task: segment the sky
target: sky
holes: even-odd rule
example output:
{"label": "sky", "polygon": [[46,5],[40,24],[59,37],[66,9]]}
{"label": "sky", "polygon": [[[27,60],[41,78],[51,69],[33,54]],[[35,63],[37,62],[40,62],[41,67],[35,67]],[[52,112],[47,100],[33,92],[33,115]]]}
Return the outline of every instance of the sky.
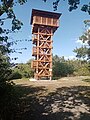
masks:
{"label": "sky", "polygon": [[[84,25],[83,21],[89,19],[90,19],[90,15],[87,13],[81,11],[80,8],[83,3],[87,3],[90,1],[88,0],[82,0],[82,3],[80,4],[78,9],[71,12],[68,11],[68,5],[67,0],[65,1],[61,1],[59,4],[57,11],[54,11],[62,14],[60,18],[60,25],[56,32],[55,33],[53,37],[53,55],[57,55],[61,57],[61,56],[65,56],[65,58],[72,58],[76,55],[75,54],[73,51],[76,47],[80,47],[81,45],[81,41],[80,43],[78,39],[83,33],[85,28]],[[45,3],[41,0],[27,0],[29,1],[22,6],[18,5],[17,4],[14,8],[14,10],[16,14],[18,19],[22,21],[24,25],[23,25],[21,30],[17,33],[11,34],[10,37],[14,39],[12,40],[28,39],[32,39],[31,28],[33,27],[30,24],[31,15],[32,9],[37,9],[47,11],[54,12],[53,9],[53,5],[52,4],[54,0],[47,0],[47,2]],[[22,50],[22,54],[18,53],[14,53],[10,55],[12,57],[10,58],[17,57],[19,58],[15,61],[13,62],[20,63],[26,63],[28,60],[33,58],[32,55],[32,45],[33,47],[32,41],[28,42],[26,41],[22,41],[24,42],[18,42],[17,45],[13,45],[13,48],[17,49],[23,48],[27,48],[27,50]],[[9,24],[5,24],[5,27],[9,27]]]}

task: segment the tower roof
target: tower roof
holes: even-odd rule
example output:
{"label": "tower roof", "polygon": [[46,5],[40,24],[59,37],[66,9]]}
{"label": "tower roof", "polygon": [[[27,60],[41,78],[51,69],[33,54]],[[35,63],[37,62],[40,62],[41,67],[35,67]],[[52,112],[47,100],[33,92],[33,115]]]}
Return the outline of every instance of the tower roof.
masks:
{"label": "tower roof", "polygon": [[50,18],[54,18],[59,19],[59,18],[61,15],[61,13],[58,13],[46,11],[34,9],[32,9],[31,20],[30,24],[32,24],[33,20],[33,16],[38,16]]}

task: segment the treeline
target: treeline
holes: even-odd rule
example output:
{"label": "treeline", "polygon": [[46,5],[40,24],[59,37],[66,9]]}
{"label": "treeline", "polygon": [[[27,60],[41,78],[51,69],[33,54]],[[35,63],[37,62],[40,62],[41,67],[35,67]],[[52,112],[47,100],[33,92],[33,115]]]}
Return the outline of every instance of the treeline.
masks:
{"label": "treeline", "polygon": [[[53,57],[53,65],[52,69],[53,77],[52,79],[57,79],[61,77],[72,76],[88,76],[90,75],[89,66],[89,62],[85,60],[77,60],[79,59],[75,60],[77,59],[69,60],[70,59],[66,60],[65,59],[64,57],[60,57],[56,55],[54,56]],[[31,69],[31,61],[33,60],[29,60],[28,62],[24,64],[24,63],[17,64],[13,69],[12,67],[12,74],[10,75],[10,79],[14,79],[29,78],[33,78],[34,76],[34,71],[35,70]]]}
{"label": "treeline", "polygon": [[28,62],[24,64],[25,63],[20,63],[15,65],[12,69],[12,74],[11,74],[9,79],[15,79],[28,78],[34,77],[34,71],[35,70],[31,69],[31,61],[33,60],[29,60]]}
{"label": "treeline", "polygon": [[64,57],[60,57],[56,55],[54,56],[53,57],[53,77],[54,79],[57,78],[69,76],[89,76],[90,75],[89,66],[89,62],[87,60],[83,60],[77,59],[78,60],[74,59],[70,60],[71,59],[65,60],[65,58]]}

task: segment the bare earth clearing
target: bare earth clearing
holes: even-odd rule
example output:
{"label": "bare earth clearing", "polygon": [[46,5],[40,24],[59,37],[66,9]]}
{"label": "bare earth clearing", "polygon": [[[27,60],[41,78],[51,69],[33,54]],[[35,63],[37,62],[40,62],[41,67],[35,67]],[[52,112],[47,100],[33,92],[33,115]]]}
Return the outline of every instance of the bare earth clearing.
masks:
{"label": "bare earth clearing", "polygon": [[18,89],[19,93],[17,94],[21,94],[20,98],[21,102],[20,103],[20,107],[19,111],[16,115],[16,116],[15,120],[90,120],[90,82],[85,82],[81,80],[86,78],[84,77],[67,77],[65,78],[61,78],[60,80],[46,81],[34,81],[32,82],[28,80],[16,80],[13,82],[17,85],[14,86]]}

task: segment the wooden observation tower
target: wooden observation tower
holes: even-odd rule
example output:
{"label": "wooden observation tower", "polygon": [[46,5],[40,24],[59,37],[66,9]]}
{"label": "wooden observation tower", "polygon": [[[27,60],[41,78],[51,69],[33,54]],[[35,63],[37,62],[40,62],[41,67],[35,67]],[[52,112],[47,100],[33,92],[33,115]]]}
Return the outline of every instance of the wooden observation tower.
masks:
{"label": "wooden observation tower", "polygon": [[36,70],[35,71],[34,78],[38,80],[44,77],[49,78],[50,78],[51,81],[52,75],[52,44],[53,40],[52,42],[52,37],[54,33],[57,29],[59,26],[59,18],[61,15],[60,13],[56,13],[52,12],[44,11],[33,9],[32,12],[31,20],[32,30],[32,41],[34,45],[32,51],[32,55],[35,56],[35,60],[32,62],[31,67]]}

